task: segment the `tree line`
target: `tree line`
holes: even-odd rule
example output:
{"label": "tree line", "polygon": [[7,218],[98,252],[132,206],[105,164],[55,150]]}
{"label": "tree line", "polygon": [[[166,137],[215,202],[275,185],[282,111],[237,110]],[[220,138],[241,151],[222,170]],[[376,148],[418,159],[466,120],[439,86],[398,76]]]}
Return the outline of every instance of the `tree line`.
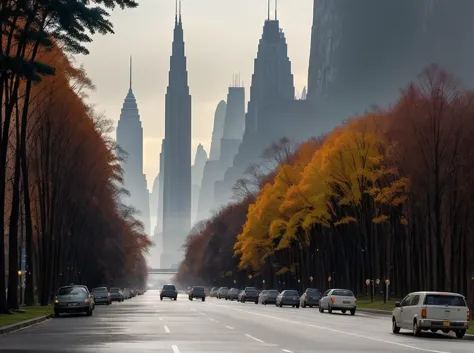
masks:
{"label": "tree line", "polygon": [[389,279],[391,294],[401,296],[413,290],[435,290],[460,292],[468,296],[470,303],[474,305],[474,182],[472,138],[474,134],[474,92],[466,89],[455,79],[438,66],[430,65],[401,94],[397,101],[388,109],[375,109],[360,117],[350,119],[326,135],[295,146],[284,138],[266,150],[261,166],[251,166],[248,176],[236,183],[239,199],[196,227],[188,238],[186,245],[186,256],[177,275],[182,283],[200,281],[212,286],[236,286],[255,285],[261,288],[293,289],[343,287],[351,289],[358,295],[366,295],[366,280],[380,280],[380,287]]}
{"label": "tree line", "polygon": [[[71,282],[89,285],[145,286],[147,271],[143,253],[150,245],[150,240],[144,233],[142,225],[134,218],[135,210],[120,204],[120,197],[128,192],[122,188],[121,154],[117,145],[108,137],[111,127],[110,122],[98,115],[85,103],[86,93],[94,87],[83,69],[73,66],[73,54],[89,54],[85,45],[92,41],[91,36],[96,33],[105,34],[113,33],[112,23],[107,19],[110,10],[137,7],[135,0],[93,0],[86,2],[79,0],[2,0],[0,6],[1,43],[0,66],[0,225],[0,274],[5,280],[0,280],[0,314],[19,307],[19,290],[24,282],[25,303],[47,305],[57,287]],[[26,271],[21,272],[22,255],[26,260]]]}

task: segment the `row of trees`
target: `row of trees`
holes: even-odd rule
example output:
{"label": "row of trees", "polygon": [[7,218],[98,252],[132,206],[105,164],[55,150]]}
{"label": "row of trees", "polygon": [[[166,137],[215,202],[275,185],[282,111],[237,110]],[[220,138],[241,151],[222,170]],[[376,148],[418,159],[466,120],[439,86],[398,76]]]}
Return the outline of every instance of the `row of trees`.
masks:
{"label": "row of trees", "polygon": [[[108,11],[115,7],[130,8],[137,6],[135,0],[93,0],[86,2],[79,0],[2,0],[0,4],[1,43],[0,66],[0,225],[0,276],[6,276],[6,280],[0,280],[0,314],[18,308],[18,289],[24,276],[26,304],[33,304],[37,299],[43,306],[50,302],[52,293],[58,286],[74,282],[90,285],[144,285],[147,271],[143,253],[150,244],[141,224],[134,217],[134,211],[120,204],[120,196],[127,192],[121,188],[122,174],[116,146],[107,136],[110,131],[110,123],[98,116],[84,103],[85,93],[93,87],[83,70],[73,67],[70,54],[88,54],[85,44],[91,41],[91,35],[113,33],[112,25],[107,19]],[[26,258],[26,272],[20,273],[22,253]]]}
{"label": "row of trees", "polygon": [[324,137],[310,140],[294,148],[284,139],[266,152],[266,168],[270,157],[277,164],[270,174],[263,176],[252,168],[253,178],[238,182],[237,189],[247,196],[236,203],[228,206],[197,228],[188,239],[186,257],[177,276],[183,281],[199,280],[212,285],[253,285],[269,287],[302,289],[311,285],[322,289],[335,286],[349,288],[360,294],[366,294],[365,279],[391,280],[391,293],[402,295],[412,290],[450,290],[468,294],[473,302],[474,267],[474,172],[470,166],[474,163],[472,140],[474,133],[474,93],[463,88],[441,69],[433,65],[426,69],[417,80],[406,89],[393,107],[384,111],[378,110],[359,118],[350,120]]}

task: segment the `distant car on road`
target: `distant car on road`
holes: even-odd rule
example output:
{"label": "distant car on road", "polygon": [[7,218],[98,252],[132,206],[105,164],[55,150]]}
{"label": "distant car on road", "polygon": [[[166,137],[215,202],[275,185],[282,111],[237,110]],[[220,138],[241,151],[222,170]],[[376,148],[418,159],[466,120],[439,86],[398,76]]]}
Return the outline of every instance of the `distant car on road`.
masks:
{"label": "distant car on road", "polygon": [[275,289],[271,290],[267,290],[263,292],[266,292],[262,295],[261,293],[260,302],[265,305],[276,303],[277,296],[281,293],[277,290],[273,290]]}
{"label": "distant car on road", "polygon": [[66,287],[61,287],[58,291],[55,301],[54,311],[55,317],[59,317],[61,313],[77,313],[81,312],[86,313],[87,316],[91,316],[93,312],[93,299],[89,293],[85,291],[82,287],[76,286],[64,286]]}
{"label": "distant car on road", "polygon": [[191,290],[189,294],[189,300],[191,300],[191,301],[196,298],[205,301],[206,296],[205,292],[204,287],[200,286],[194,286]]}
{"label": "distant car on road", "polygon": [[348,311],[350,311],[351,315],[355,315],[356,309],[356,299],[352,291],[345,289],[330,289],[323,294],[319,306],[319,310],[322,314],[326,309],[330,314],[334,310],[339,310],[344,314]]}
{"label": "distant car on road", "polygon": [[286,306],[286,305],[294,307],[299,308],[300,304],[299,299],[299,295],[297,291],[295,290],[285,290],[279,294],[276,299],[275,304],[280,307]]}
{"label": "distant car on road", "polygon": [[258,302],[263,304],[263,299],[265,296],[267,292],[267,290],[261,290],[263,291],[259,292]]}
{"label": "distant car on road", "polygon": [[164,285],[161,291],[160,296],[160,300],[163,300],[163,298],[167,298],[174,299],[175,301],[177,300],[178,292],[176,289],[177,288],[173,285],[169,284],[168,285]]}
{"label": "distant car on road", "polygon": [[454,332],[457,338],[462,339],[469,327],[470,317],[470,311],[468,307],[464,296],[457,293],[429,292],[414,292],[406,296],[401,303],[397,301],[392,318],[392,329],[393,333],[399,333],[401,329],[411,330],[415,336],[419,336],[420,332],[429,330],[435,334],[439,329],[444,333]]}
{"label": "distant car on road", "polygon": [[220,299],[225,298],[228,292],[229,288],[227,287],[223,287],[219,288],[219,289],[217,293],[217,298]]}
{"label": "distant car on road", "polygon": [[108,287],[98,287],[92,289],[92,293],[94,297],[94,300],[95,304],[101,304],[110,305],[112,300],[109,292],[107,288]]}
{"label": "distant car on road", "polygon": [[311,308],[314,306],[319,306],[320,300],[322,296],[320,291],[317,289],[311,288],[307,288],[305,292],[303,294],[300,299],[300,306],[304,307],[305,309],[307,305]]}
{"label": "distant car on road", "polygon": [[227,300],[231,300],[231,301],[235,300],[239,300],[238,299],[239,290],[236,288],[231,288],[227,293],[226,297],[224,298]]}
{"label": "distant car on road", "polygon": [[124,300],[123,292],[122,292],[120,288],[112,287],[111,289],[110,287],[110,292],[111,302],[117,301],[119,302],[123,302]]}
{"label": "distant car on road", "polygon": [[246,287],[243,292],[241,298],[241,302],[244,303],[248,301],[255,302],[253,303],[258,304],[258,299],[259,295],[257,289],[254,287]]}
{"label": "distant car on road", "polygon": [[210,297],[215,297],[217,296],[217,292],[219,288],[215,287],[213,287],[210,291]]}

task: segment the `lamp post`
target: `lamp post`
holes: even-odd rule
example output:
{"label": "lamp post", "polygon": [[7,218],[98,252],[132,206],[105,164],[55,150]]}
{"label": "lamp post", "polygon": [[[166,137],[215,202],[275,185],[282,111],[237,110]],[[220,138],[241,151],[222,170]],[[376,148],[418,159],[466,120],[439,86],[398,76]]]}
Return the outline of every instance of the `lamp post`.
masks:
{"label": "lamp post", "polygon": [[[17,294],[19,297],[19,301],[20,305],[21,305],[23,301],[22,294],[22,274],[23,274],[21,270],[18,270],[18,277],[19,277],[18,281]],[[19,294],[18,292],[19,290]]]}

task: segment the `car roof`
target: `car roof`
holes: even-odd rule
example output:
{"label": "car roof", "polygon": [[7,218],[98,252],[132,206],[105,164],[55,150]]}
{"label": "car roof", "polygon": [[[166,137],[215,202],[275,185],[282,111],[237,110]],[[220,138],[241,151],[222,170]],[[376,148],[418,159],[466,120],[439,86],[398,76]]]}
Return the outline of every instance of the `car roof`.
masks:
{"label": "car roof", "polygon": [[423,295],[421,294],[428,295],[447,295],[456,296],[465,297],[465,296],[459,293],[447,292],[429,291],[420,291],[416,292],[413,292],[408,295]]}

